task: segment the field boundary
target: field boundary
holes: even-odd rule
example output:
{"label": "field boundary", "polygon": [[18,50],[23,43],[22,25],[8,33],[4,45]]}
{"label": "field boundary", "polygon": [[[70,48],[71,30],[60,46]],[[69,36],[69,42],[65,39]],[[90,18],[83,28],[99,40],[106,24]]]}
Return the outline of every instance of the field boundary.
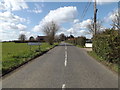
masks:
{"label": "field boundary", "polygon": [[40,56],[41,56],[49,51],[59,45],[56,45],[47,50],[42,52],[41,53],[34,56],[35,57],[30,58],[21,64],[14,67],[8,70],[7,72],[3,73],[2,74],[0,77],[4,77],[9,74],[21,67],[27,64],[31,61],[32,61]]}

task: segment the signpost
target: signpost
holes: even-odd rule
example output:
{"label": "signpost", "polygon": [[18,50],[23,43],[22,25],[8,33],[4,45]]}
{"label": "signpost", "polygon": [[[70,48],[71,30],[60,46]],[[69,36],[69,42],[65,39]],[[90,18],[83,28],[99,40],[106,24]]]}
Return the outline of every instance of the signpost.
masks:
{"label": "signpost", "polygon": [[31,46],[36,45],[40,46],[39,47],[39,51],[40,51],[40,47],[41,43],[40,42],[34,43],[36,42],[29,42],[28,45],[30,45],[30,52],[31,50]]}

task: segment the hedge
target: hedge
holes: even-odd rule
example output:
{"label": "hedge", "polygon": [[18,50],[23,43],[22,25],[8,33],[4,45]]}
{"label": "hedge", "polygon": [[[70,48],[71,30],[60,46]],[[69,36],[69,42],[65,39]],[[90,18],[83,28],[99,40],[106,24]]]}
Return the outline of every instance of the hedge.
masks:
{"label": "hedge", "polygon": [[106,31],[100,34],[94,36],[93,39],[93,51],[99,56],[105,60],[109,61],[107,62],[118,63],[120,60],[120,52],[119,54],[120,50],[120,34],[119,36],[118,31],[112,30],[106,30]]}
{"label": "hedge", "polygon": [[75,45],[81,45],[79,46],[84,47],[85,46],[86,38],[81,36],[82,37],[72,38],[66,41],[70,43],[71,43]]}

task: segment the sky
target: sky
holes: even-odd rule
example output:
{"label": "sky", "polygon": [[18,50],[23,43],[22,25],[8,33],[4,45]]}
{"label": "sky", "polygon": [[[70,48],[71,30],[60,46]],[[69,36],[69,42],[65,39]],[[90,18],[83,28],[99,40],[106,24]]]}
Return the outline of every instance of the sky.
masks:
{"label": "sky", "polygon": [[[85,14],[83,18],[83,12],[90,0],[89,0],[85,2],[43,2],[45,1],[39,2],[27,2],[23,0],[14,0],[1,0],[0,5],[0,40],[5,41],[13,40],[17,40],[20,34],[25,34],[28,40],[30,36],[34,36],[35,37],[39,35],[40,36],[44,36],[43,30],[42,30],[45,24],[52,21],[56,22],[60,27],[60,28],[56,35],[63,33],[67,36],[68,36],[71,34],[77,37],[78,36],[84,36],[88,38],[90,38],[92,37],[92,33],[91,35],[86,27],[86,26],[91,23],[94,13],[94,2],[91,2],[86,13]],[[103,25],[102,29],[109,28],[111,28],[111,22],[115,17],[114,13],[112,12],[116,12],[118,8],[118,2],[112,2],[112,0],[109,2],[102,2],[102,0],[97,0],[97,7],[98,11],[97,15],[97,19],[102,21],[102,25]]]}

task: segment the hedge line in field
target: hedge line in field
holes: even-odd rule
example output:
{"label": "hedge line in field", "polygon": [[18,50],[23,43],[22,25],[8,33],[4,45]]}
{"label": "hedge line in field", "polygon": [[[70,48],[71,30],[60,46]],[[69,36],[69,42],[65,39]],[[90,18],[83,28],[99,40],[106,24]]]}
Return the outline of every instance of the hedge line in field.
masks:
{"label": "hedge line in field", "polygon": [[119,36],[118,31],[114,30],[106,30],[106,31],[100,34],[94,36],[93,39],[93,50],[97,55],[106,60],[113,63],[118,63],[120,60],[120,34]]}

